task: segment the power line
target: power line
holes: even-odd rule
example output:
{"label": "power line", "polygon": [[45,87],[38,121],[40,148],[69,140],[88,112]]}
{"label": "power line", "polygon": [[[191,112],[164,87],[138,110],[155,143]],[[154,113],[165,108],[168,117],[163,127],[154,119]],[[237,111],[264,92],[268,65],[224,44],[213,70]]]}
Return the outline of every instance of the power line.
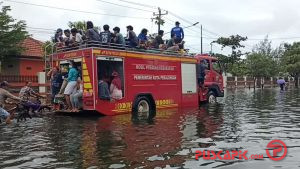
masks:
{"label": "power line", "polygon": [[48,8],[61,10],[75,12],[91,14],[98,15],[102,15],[116,17],[135,18],[133,19],[149,19],[151,18],[139,17],[127,16],[123,15],[109,14],[105,13],[91,12],[79,10],[70,9],[58,7],[51,6],[38,4],[23,2],[16,1],[12,0],[4,0],[4,1],[16,3],[27,5],[42,7]]}
{"label": "power line", "polygon": [[95,0],[97,1],[109,4],[118,6],[132,9],[143,11],[153,13],[153,11],[142,9],[134,7],[132,7],[124,5],[114,3],[105,1],[103,0]]}
{"label": "power line", "polygon": [[156,9],[157,7],[145,4],[143,4],[135,2],[124,0],[117,0],[119,1],[127,3],[136,5],[145,7],[150,8]]}
{"label": "power line", "polygon": [[43,30],[48,31],[55,31],[55,29],[43,28],[39,28],[26,26],[26,28],[33,29]]}

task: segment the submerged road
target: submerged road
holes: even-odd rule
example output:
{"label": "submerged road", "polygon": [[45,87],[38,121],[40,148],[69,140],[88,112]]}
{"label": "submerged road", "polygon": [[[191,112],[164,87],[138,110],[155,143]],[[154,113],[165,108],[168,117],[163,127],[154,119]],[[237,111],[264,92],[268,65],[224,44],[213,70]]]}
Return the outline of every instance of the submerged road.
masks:
{"label": "submerged road", "polygon": [[[10,125],[0,124],[0,168],[8,169],[21,168],[113,168],[210,168],[232,169],[247,168],[253,169],[284,168],[291,169],[300,167],[300,90],[291,89],[282,93],[277,88],[252,91],[247,89],[227,90],[224,98],[216,105],[204,105],[198,109],[188,109],[180,110],[176,109],[160,110],[154,122],[132,122],[130,114],[111,117],[94,117],[46,116],[42,118],[36,118],[20,123],[15,122]],[[195,159],[197,151],[223,152],[219,156],[224,158],[227,150],[231,152],[236,151],[247,152],[246,157],[253,155],[261,155],[260,159],[245,159],[238,156],[232,159],[219,159],[210,154],[211,159],[205,160],[201,154]],[[286,155],[281,161],[273,161],[267,154],[267,146],[271,140],[280,140],[286,144]],[[281,146],[282,150],[277,152],[277,157],[283,156],[284,150]],[[275,151],[269,148],[272,156]]]}

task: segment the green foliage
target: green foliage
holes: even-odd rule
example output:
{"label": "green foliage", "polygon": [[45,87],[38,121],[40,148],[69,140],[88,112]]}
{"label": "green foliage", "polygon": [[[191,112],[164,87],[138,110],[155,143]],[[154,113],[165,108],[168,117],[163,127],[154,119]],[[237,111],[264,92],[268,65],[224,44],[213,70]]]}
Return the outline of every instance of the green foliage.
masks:
{"label": "green foliage", "polygon": [[273,71],[272,67],[274,66],[273,64],[273,60],[266,55],[265,55],[261,53],[253,53],[249,55],[248,55],[246,59],[247,74],[252,77],[269,77],[273,76],[272,70]]}
{"label": "green foliage", "polygon": [[[287,71],[291,76],[295,77],[295,78],[297,81],[300,75],[300,42],[296,42],[291,45],[289,44],[284,44],[285,50],[284,54],[282,58],[282,62],[285,66],[286,73]],[[296,82],[296,86],[298,85]]]}
{"label": "green foliage", "polygon": [[26,25],[25,21],[17,21],[10,16],[9,17],[8,12],[12,9],[8,6],[3,6],[1,11],[0,12],[0,61],[4,59],[9,56],[22,54],[21,53],[23,49],[20,44],[23,41],[29,36],[27,31],[24,29],[26,29]]}
{"label": "green foliage", "polygon": [[164,25],[165,21],[158,16],[157,16],[153,19],[155,20],[155,24],[156,24],[159,25],[157,24]]}
{"label": "green foliage", "polygon": [[277,48],[273,49],[271,44],[273,43],[268,39],[267,35],[266,38],[262,41],[257,44],[253,49],[251,54],[247,56],[246,60],[246,64],[247,70],[248,68],[247,74],[253,77],[268,77],[277,76],[280,74],[278,73],[282,71],[282,65],[280,59],[282,57],[284,50],[282,45],[281,45]]}
{"label": "green foliage", "polygon": [[[228,56],[217,54],[213,55],[218,58],[221,64],[222,68],[225,72],[225,74],[228,72],[232,73],[229,69],[231,68],[237,71],[237,67],[234,64],[238,62],[239,61],[241,56],[245,54],[238,49],[245,47],[240,43],[247,40],[247,37],[243,37],[239,35],[233,35],[229,37],[221,37],[215,41],[211,42],[214,43],[216,43],[222,46],[222,48],[229,47],[232,49],[232,53]],[[235,73],[237,73],[236,71]]]}
{"label": "green foliage", "polygon": [[43,44],[42,49],[43,47],[43,52],[45,52],[45,55],[50,55],[51,54],[56,50],[55,47],[54,43],[51,41],[47,41]]}
{"label": "green foliage", "polygon": [[[87,21],[82,21],[72,22],[70,21],[68,24],[69,28],[75,28],[79,30],[83,30],[85,33],[87,29],[86,22]],[[95,29],[99,31],[101,30],[100,27],[94,26]]]}
{"label": "green foliage", "polygon": [[248,74],[248,71],[247,66],[245,60],[241,60],[236,63],[232,65],[230,65],[228,69],[230,73],[234,76],[244,76]]}
{"label": "green foliage", "polygon": [[243,37],[239,35],[231,35],[231,36],[227,38],[228,37],[221,37],[212,43],[217,43],[221,45],[223,48],[226,47],[231,47],[233,51],[234,50],[237,50],[235,49],[246,47],[240,43],[247,40],[247,37]]}

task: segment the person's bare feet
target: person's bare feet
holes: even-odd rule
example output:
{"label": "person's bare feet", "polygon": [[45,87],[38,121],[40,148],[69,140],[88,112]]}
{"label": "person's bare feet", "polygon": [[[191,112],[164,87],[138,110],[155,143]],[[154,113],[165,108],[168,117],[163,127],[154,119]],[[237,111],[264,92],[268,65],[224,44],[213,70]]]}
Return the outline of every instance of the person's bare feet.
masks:
{"label": "person's bare feet", "polygon": [[10,124],[11,122],[11,118],[9,117],[7,117],[6,121],[5,119],[6,124]]}

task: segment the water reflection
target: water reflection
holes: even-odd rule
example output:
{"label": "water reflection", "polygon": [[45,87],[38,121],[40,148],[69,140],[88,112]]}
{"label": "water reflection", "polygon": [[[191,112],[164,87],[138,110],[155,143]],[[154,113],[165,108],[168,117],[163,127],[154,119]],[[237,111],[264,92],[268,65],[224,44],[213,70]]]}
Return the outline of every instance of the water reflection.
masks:
{"label": "water reflection", "polygon": [[[221,104],[209,105],[203,105],[198,109],[171,109],[158,111],[155,121],[133,122],[130,115],[123,115],[111,117],[77,117],[55,116],[34,119],[20,124],[16,123],[10,126],[0,125],[0,168],[153,168],[157,167],[166,168],[266,168],[280,167],[285,168],[295,168],[299,166],[298,158],[300,149],[300,104],[300,90],[294,90],[280,92],[276,89],[254,90],[235,90],[227,91],[225,99],[221,100]],[[195,161],[194,156],[196,150],[248,150],[250,154],[264,154],[265,158],[261,160],[253,160],[249,161],[237,160],[232,161],[220,160],[207,161],[202,159]],[[275,163],[266,157],[265,150],[268,142],[274,139],[282,139],[288,146],[288,155],[285,160]]]}

